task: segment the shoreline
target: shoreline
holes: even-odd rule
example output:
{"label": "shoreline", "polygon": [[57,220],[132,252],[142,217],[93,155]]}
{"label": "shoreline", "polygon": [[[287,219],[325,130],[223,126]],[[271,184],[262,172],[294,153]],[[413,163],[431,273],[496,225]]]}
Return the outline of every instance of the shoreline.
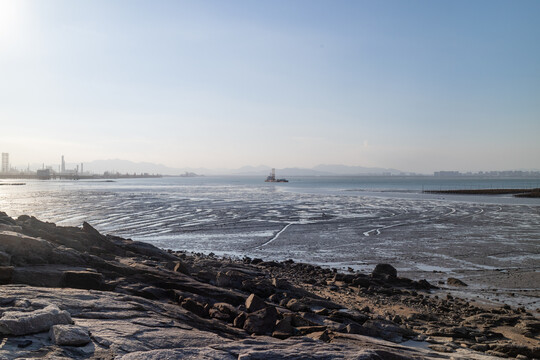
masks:
{"label": "shoreline", "polygon": [[[308,359],[376,359],[392,357],[402,359],[490,359],[509,356],[523,359],[540,357],[540,319],[525,309],[502,306],[486,306],[434,291],[436,284],[401,277],[391,265],[379,264],[369,273],[353,271],[347,273],[289,260],[280,262],[251,258],[234,259],[182,252],[164,251],[149,244],[100,233],[87,223],[81,227],[61,227],[26,216],[13,219],[0,212],[0,272],[2,299],[0,303],[0,332],[4,338],[0,356],[11,358],[18,356],[50,358],[143,359],[190,356],[212,359],[248,359],[285,358],[302,354]],[[61,321],[42,328],[35,328],[38,317]],[[81,344],[68,343],[75,334],[80,334]]]}
{"label": "shoreline", "polygon": [[522,189],[514,188],[516,189],[467,189],[445,190],[424,190],[423,193],[434,194],[442,194],[465,195],[513,195],[516,197],[540,198],[540,188]]}

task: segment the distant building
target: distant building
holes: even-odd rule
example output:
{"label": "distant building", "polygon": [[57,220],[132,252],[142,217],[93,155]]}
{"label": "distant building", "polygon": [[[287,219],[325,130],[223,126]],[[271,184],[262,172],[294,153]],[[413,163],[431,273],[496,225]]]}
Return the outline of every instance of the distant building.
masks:
{"label": "distant building", "polygon": [[458,171],[437,171],[439,172],[434,172],[434,176],[439,177],[450,177],[461,176],[462,174]]}
{"label": "distant building", "polygon": [[9,162],[9,153],[2,153],[2,163],[1,172],[4,173],[8,173],[10,169]]}
{"label": "distant building", "polygon": [[50,179],[52,175],[51,172],[51,170],[47,168],[48,169],[45,169],[37,170],[37,176],[39,179],[46,180]]}
{"label": "distant building", "polygon": [[64,155],[62,155],[61,158],[61,173],[64,173],[65,171],[65,164]]}

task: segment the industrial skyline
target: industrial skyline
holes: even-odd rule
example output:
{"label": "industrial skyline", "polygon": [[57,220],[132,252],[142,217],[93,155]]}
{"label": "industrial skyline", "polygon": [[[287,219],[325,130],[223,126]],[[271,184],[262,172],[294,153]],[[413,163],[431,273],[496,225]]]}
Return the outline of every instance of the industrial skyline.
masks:
{"label": "industrial skyline", "polygon": [[[238,169],[220,169],[216,170],[200,168],[196,169],[182,169],[168,168],[158,164],[144,163],[142,169],[125,168],[131,164],[137,166],[137,164],[125,160],[122,165],[113,160],[106,170],[102,169],[84,172],[84,163],[71,163],[69,168],[64,155],[60,155],[60,163],[49,165],[44,164],[18,168],[11,166],[9,159],[9,153],[2,152],[2,164],[0,174],[15,178],[19,175],[23,177],[36,177],[42,179],[49,179],[53,178],[68,179],[90,178],[101,175],[116,177],[123,175],[130,177],[135,176],[143,177],[160,175],[175,175],[184,176],[189,173],[197,176],[196,171],[201,175],[260,175],[270,169],[275,176],[275,168],[263,167],[245,167]],[[528,170],[507,170],[473,171],[465,172],[444,170],[436,171],[430,174],[424,173],[416,173],[394,169],[349,167],[341,165],[321,165],[312,169],[304,168],[287,168],[279,170],[286,172],[288,176],[331,176],[342,175],[349,176],[353,175],[362,176],[430,176],[451,178],[456,177],[482,177],[503,178],[540,177],[540,171]],[[157,172],[153,166],[161,167]]]}

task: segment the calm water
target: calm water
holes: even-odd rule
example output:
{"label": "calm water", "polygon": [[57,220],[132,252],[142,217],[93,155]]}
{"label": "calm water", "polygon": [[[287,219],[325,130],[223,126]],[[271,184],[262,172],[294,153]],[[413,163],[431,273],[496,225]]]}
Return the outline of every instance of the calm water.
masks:
{"label": "calm water", "polygon": [[[540,251],[540,199],[522,199],[509,196],[457,196],[422,194],[422,190],[469,188],[496,188],[537,187],[540,180],[505,180],[413,178],[341,177],[291,177],[289,183],[265,183],[259,177],[203,177],[196,178],[122,179],[113,182],[95,181],[27,181],[25,186],[0,186],[0,210],[14,217],[25,214],[62,225],[79,226],[86,220],[102,232],[148,242],[164,248],[230,255],[294,260],[368,271],[378,262],[392,263],[403,275],[437,281],[451,275],[465,279],[478,291],[492,288],[498,278],[496,291],[519,292],[512,299],[533,307],[538,303]],[[521,273],[521,282],[514,279],[501,280],[501,276],[513,276],[514,271]]]}

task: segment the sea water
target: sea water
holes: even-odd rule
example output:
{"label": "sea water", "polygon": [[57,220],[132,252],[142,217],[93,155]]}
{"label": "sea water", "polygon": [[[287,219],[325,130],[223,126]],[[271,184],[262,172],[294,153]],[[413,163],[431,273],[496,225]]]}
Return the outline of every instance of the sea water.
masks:
{"label": "sea water", "polygon": [[14,217],[25,214],[66,226],[80,226],[85,220],[102,232],[151,243],[163,248],[241,257],[246,256],[280,260],[290,259],[343,269],[370,271],[377,263],[384,262],[394,265],[402,275],[438,282],[451,276],[463,278],[479,293],[489,290],[499,298],[504,294],[519,293],[516,301],[530,307],[538,305],[540,250],[540,199],[516,198],[510,195],[485,196],[426,194],[422,190],[488,188],[537,188],[539,179],[444,179],[428,177],[293,177],[289,183],[265,183],[260,177],[165,177],[161,178],[76,181],[41,181],[25,180],[22,186],[0,186],[0,210]]}

